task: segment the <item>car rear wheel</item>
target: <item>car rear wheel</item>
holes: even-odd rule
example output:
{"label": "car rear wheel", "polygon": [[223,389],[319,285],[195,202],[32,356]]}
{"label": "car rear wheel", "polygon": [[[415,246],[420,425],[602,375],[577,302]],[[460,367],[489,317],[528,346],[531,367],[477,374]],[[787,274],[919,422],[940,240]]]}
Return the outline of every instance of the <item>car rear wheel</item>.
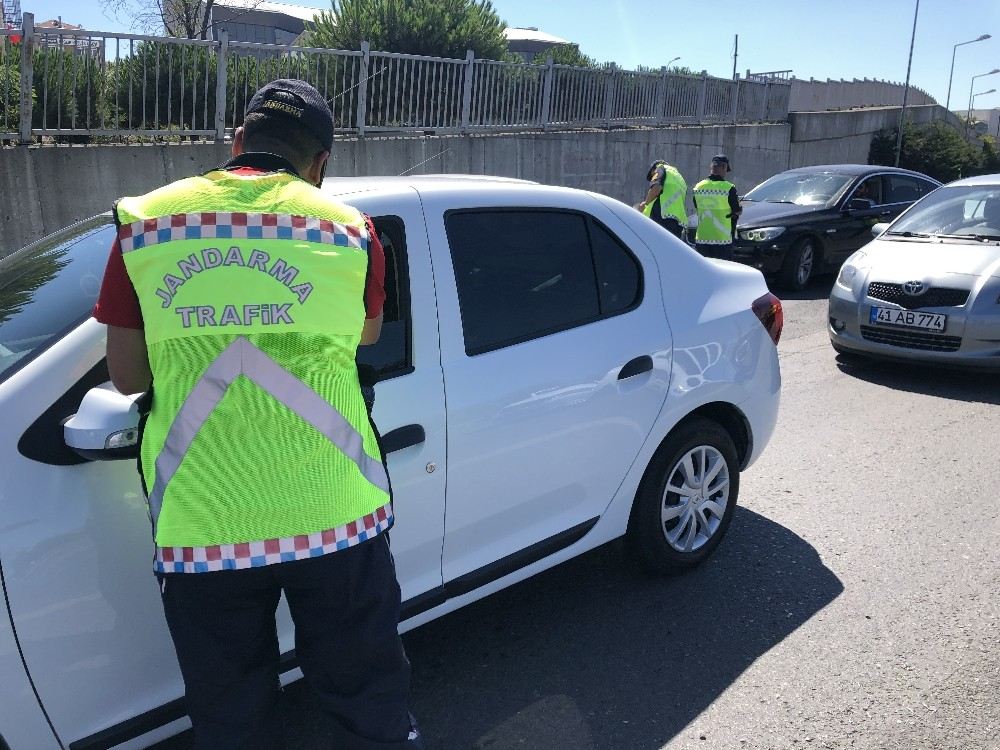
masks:
{"label": "car rear wheel", "polygon": [[629,523],[629,548],[646,568],[657,573],[671,572],[696,566],[712,553],[726,533],[736,507],[739,488],[738,458],[732,438],[720,425],[707,419],[696,418],[679,427],[656,453],[640,485]]}
{"label": "car rear wheel", "polygon": [[808,283],[813,274],[818,258],[818,249],[815,240],[808,238],[804,238],[794,245],[786,255],[780,273],[780,284],[785,288],[797,291],[803,289]]}

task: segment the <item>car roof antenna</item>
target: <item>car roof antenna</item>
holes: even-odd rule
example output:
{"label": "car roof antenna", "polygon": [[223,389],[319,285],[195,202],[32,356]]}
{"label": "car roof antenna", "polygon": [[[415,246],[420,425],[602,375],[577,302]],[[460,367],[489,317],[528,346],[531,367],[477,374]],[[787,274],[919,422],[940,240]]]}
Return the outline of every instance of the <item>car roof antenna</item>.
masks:
{"label": "car roof antenna", "polygon": [[450,147],[444,149],[438,153],[411,167],[398,174],[398,176],[403,176],[414,170],[435,159],[450,151]]}

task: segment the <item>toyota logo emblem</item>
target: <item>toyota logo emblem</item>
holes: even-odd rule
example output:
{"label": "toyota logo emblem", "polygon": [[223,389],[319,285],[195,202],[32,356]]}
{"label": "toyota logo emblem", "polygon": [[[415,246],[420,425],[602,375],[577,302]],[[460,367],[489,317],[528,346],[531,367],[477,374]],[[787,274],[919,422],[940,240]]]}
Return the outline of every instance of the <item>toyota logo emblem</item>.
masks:
{"label": "toyota logo emblem", "polygon": [[925,291],[924,283],[920,281],[910,281],[903,283],[902,287],[904,292],[908,295],[914,296],[921,294]]}

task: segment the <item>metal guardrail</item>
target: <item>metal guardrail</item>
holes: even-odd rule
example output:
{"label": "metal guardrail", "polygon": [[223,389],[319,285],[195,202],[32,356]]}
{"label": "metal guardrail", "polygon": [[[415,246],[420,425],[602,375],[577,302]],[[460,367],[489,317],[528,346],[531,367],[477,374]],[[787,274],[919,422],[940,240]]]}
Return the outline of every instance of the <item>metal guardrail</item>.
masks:
{"label": "metal guardrail", "polygon": [[[222,140],[241,124],[250,97],[261,85],[276,78],[293,77],[309,81],[329,100],[338,133],[363,135],[367,132],[490,132],[526,129],[651,126],[679,123],[731,123],[787,120],[790,87],[784,82],[724,79],[659,72],[626,71],[613,66],[597,69],[474,59],[472,51],[462,60],[373,51],[364,43],[361,50],[337,50],[229,41],[225,31],[211,41],[70,29],[36,29],[32,14],[25,12],[20,32],[0,30],[0,141],[23,143],[104,139],[169,138],[188,140]],[[21,34],[21,43],[13,44],[11,34]]]}

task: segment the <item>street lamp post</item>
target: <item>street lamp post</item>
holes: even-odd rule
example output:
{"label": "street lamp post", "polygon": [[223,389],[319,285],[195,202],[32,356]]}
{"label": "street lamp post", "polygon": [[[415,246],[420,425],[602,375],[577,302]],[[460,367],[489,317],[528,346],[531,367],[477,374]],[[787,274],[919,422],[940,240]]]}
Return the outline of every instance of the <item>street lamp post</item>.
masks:
{"label": "street lamp post", "polygon": [[949,109],[950,103],[950,98],[954,68],[955,58],[955,54],[957,51],[957,47],[986,40],[991,38],[991,34],[984,34],[975,39],[956,44],[953,48],[953,54],[949,79],[949,83],[946,104],[946,109]]}
{"label": "street lamp post", "polygon": [[974,82],[977,78],[1000,73],[1000,68],[995,68],[991,71],[973,76],[970,83],[970,92],[968,109],[967,114],[967,123],[971,122],[971,114],[973,99],[973,93]]}
{"label": "street lamp post", "polygon": [[669,69],[670,65],[675,62],[681,59],[681,57],[677,56],[668,61],[665,67]]}

